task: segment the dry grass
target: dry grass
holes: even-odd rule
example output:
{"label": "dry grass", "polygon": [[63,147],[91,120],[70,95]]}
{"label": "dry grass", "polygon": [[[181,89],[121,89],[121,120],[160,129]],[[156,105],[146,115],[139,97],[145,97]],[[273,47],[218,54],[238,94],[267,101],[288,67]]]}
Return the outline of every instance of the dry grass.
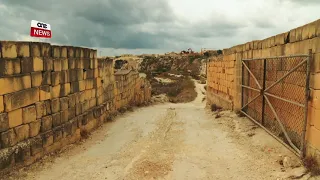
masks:
{"label": "dry grass", "polygon": [[161,83],[157,81],[153,78],[151,81],[152,91],[152,95],[166,94],[168,97],[170,102],[177,103],[191,102],[192,101],[196,98],[197,94],[195,90],[195,86],[193,81],[188,77],[182,76],[183,77],[178,77],[170,76],[165,73],[160,75],[157,77],[168,78],[175,81],[171,83]]}
{"label": "dry grass", "polygon": [[315,157],[309,156],[307,157],[303,160],[304,165],[313,176],[317,176],[320,175],[320,168],[318,163]]}

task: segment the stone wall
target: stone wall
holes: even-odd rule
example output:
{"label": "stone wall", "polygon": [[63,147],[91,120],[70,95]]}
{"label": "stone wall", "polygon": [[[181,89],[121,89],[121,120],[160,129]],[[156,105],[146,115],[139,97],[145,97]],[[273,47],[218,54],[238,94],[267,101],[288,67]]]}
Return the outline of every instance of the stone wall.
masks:
{"label": "stone wall", "polygon": [[[307,133],[306,139],[307,138],[308,145],[307,154],[316,156],[320,160],[320,106],[320,20],[318,20],[313,22],[280,34],[261,40],[249,42],[226,49],[223,50],[223,56],[217,57],[213,57],[208,64],[208,94],[207,96],[209,105],[214,103],[231,109],[239,110],[241,107],[241,80],[242,76],[241,67],[241,59],[260,58],[265,57],[284,56],[302,54],[308,54],[310,49],[312,50],[311,73],[310,87],[311,94],[309,103],[309,107]],[[291,82],[285,82],[291,84],[291,89],[298,89],[304,88],[293,81]],[[287,114],[288,117],[294,111],[290,110]],[[291,96],[295,93],[287,93],[287,96]],[[270,75],[266,78],[272,78]],[[259,107],[252,107],[256,109]],[[304,76],[300,76],[298,79]]]}
{"label": "stone wall", "polygon": [[12,166],[30,164],[47,154],[56,151],[69,144],[80,140],[82,133],[90,132],[108,120],[121,108],[125,106],[140,104],[150,100],[150,87],[147,81],[130,72],[122,75],[114,75],[113,60],[103,59],[98,59],[96,50],[84,48],[67,46],[56,46],[45,43],[0,41],[0,170],[7,169]]}

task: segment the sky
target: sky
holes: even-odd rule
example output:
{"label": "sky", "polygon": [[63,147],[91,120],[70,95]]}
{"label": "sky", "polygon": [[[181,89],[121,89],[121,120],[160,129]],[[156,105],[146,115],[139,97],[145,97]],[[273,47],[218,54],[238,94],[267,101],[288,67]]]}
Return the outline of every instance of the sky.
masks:
{"label": "sky", "polygon": [[[176,52],[190,48],[199,52],[201,48],[220,49],[227,48],[250,41],[262,39],[281,33],[316,20],[320,18],[320,0],[191,0],[74,0],[0,0],[0,40],[31,41],[37,41],[48,42],[52,44],[88,47],[98,49],[98,56],[113,56],[123,54],[132,54]],[[30,37],[30,25],[32,19],[51,24],[52,34],[52,39],[42,39]]]}

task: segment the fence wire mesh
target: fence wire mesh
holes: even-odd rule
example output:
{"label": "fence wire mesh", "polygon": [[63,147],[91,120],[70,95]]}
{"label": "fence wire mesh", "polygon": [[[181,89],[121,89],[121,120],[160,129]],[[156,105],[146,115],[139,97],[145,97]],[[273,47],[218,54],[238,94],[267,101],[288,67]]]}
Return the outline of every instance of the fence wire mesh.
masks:
{"label": "fence wire mesh", "polygon": [[306,115],[305,111],[307,107],[306,100],[306,92],[308,88],[307,78],[308,74],[308,65],[309,57],[305,55],[300,56],[286,57],[265,58],[250,60],[242,60],[242,111],[267,129],[284,142],[291,145],[295,149],[302,150],[303,146]]}

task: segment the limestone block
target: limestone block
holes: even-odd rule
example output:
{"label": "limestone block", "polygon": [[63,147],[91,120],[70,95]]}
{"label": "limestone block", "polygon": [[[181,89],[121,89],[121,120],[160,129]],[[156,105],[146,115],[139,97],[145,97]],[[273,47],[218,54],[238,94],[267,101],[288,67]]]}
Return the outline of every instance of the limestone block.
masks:
{"label": "limestone block", "polygon": [[82,58],[83,60],[83,68],[87,70],[90,69],[90,58]]}
{"label": "limestone block", "polygon": [[61,125],[61,113],[59,112],[52,115],[53,124],[53,127],[57,127]]}
{"label": "limestone block", "polygon": [[17,45],[17,57],[30,57],[30,49],[29,42],[17,42],[16,47]]}
{"label": "limestone block", "polygon": [[83,69],[84,67],[84,60],[81,58],[77,59],[76,58],[75,64],[75,68],[79,69]]}
{"label": "limestone block", "polygon": [[60,46],[61,54],[61,58],[67,58],[67,53],[68,55],[67,51],[67,47],[66,46],[62,46],[61,48]]}
{"label": "limestone block", "polygon": [[25,57],[27,58],[22,58],[21,61],[21,67],[22,73],[28,73],[38,71],[43,71],[44,67],[43,60],[41,57]]}
{"label": "limestone block", "polygon": [[37,87],[41,86],[42,82],[42,72],[32,72],[31,75],[31,83],[32,87]]}
{"label": "limestone block", "polygon": [[69,46],[67,48],[67,57],[70,58],[74,58],[75,57],[74,48],[75,47]]}
{"label": "limestone block", "polygon": [[22,118],[22,109],[19,109],[15,110],[8,112],[9,127],[11,128],[16,127],[22,124],[23,123]]}
{"label": "limestone block", "polygon": [[60,101],[60,109],[61,111],[64,110],[68,109],[69,105],[68,107],[69,102],[69,98],[67,97],[63,97],[59,99]]}
{"label": "limestone block", "polygon": [[22,108],[22,118],[23,124],[25,124],[29,123],[33,121],[36,121],[37,117],[36,109],[35,105],[31,105],[33,106],[27,106],[29,107]]}
{"label": "limestone block", "polygon": [[42,43],[40,44],[41,48],[41,56],[44,57],[51,57],[51,45],[48,43]]}
{"label": "limestone block", "polygon": [[42,84],[40,85],[51,85],[51,72],[50,71],[46,71],[42,73]]}
{"label": "limestone block", "polygon": [[40,131],[41,124],[41,120],[40,119],[35,121],[34,121],[30,123],[29,124],[29,130],[30,128],[29,132],[29,136],[31,137],[34,137],[38,135]]}
{"label": "limestone block", "polygon": [[89,101],[89,107],[92,108],[96,106],[97,104],[97,99],[95,98],[91,98]]}
{"label": "limestone block", "polygon": [[68,70],[68,59],[66,58],[61,58],[61,70]]}
{"label": "limestone block", "polygon": [[0,96],[0,112],[1,114],[4,110],[4,103],[3,96]]}
{"label": "limestone block", "polygon": [[9,123],[8,114],[6,113],[1,113],[0,116],[0,133],[8,130],[9,128]]}
{"label": "limestone block", "polygon": [[16,138],[17,142],[20,142],[27,139],[28,137],[29,139],[29,125],[27,124],[19,126],[18,126],[14,128],[15,134],[16,134]]}
{"label": "limestone block", "polygon": [[56,71],[61,71],[62,69],[62,62],[60,58],[54,58],[53,61],[53,70]]}
{"label": "limestone block", "polygon": [[21,72],[20,59],[13,59],[9,58],[11,59],[1,59],[0,64],[0,76],[10,75],[19,74]]}
{"label": "limestone block", "polygon": [[52,99],[51,102],[51,107],[52,113],[56,113],[60,111],[60,99],[58,98],[54,98],[56,99]]}
{"label": "limestone block", "polygon": [[70,83],[65,83],[67,84],[61,84],[60,95],[60,97],[66,96],[70,94],[71,88],[70,87]]}
{"label": "limestone block", "polygon": [[8,77],[4,77],[0,78],[0,95],[6,94],[22,90],[31,87],[31,79],[30,75],[20,75],[22,76],[18,75],[20,76]]}
{"label": "limestone block", "polygon": [[2,58],[17,58],[17,49],[16,42],[8,41],[0,41],[0,43]]}
{"label": "limestone block", "polygon": [[62,133],[62,129],[60,128],[55,128],[53,131],[53,141],[56,142],[60,141],[61,140],[63,136]]}
{"label": "limestone block", "polygon": [[[319,73],[320,71],[320,53],[315,53],[313,57],[314,57],[313,61],[311,65],[312,72],[317,73]],[[1,103],[0,105],[0,113],[1,111]],[[0,104],[1,102],[1,96],[0,98]]]}
{"label": "limestone block", "polygon": [[48,147],[53,144],[53,133],[54,132],[50,131],[46,133],[41,136],[42,138],[43,147],[45,148]]}
{"label": "limestone block", "polygon": [[60,85],[53,86],[51,90],[51,96],[52,98],[56,98],[60,97],[61,89],[61,85],[59,84]]}
{"label": "limestone block", "polygon": [[51,130],[52,128],[52,117],[53,116],[50,115],[42,117],[41,122],[41,132],[45,132]]}
{"label": "limestone block", "polygon": [[61,117],[61,122],[62,124],[67,122],[69,120],[68,117],[69,116],[68,113],[68,109],[61,111],[61,115],[60,119]]}
{"label": "limestone block", "polygon": [[52,77],[51,84],[54,86],[60,84],[61,72],[59,71],[57,72],[51,72],[51,79]]}
{"label": "limestone block", "polygon": [[289,42],[292,43],[297,41],[296,38],[296,29],[291,29],[293,30],[290,30],[289,38]]}
{"label": "limestone block", "polygon": [[70,82],[69,75],[69,71],[61,71],[60,74],[61,75],[60,79],[60,83],[63,84]]}
{"label": "limestone block", "polygon": [[80,115],[82,112],[82,108],[81,104],[76,104],[75,109],[76,107],[76,116]]}
{"label": "limestone block", "polygon": [[85,80],[81,80],[83,81],[78,81],[72,82],[70,83],[71,89],[71,93],[73,93],[80,92],[85,90],[85,87],[86,83],[85,85]]}
{"label": "limestone block", "polygon": [[33,156],[39,153],[43,150],[42,145],[42,140],[40,136],[36,136],[33,140],[32,142],[31,140],[31,155]]}
{"label": "limestone block", "polygon": [[74,58],[68,58],[68,68],[71,69],[75,69],[76,67],[76,59]]}
{"label": "limestone block", "polygon": [[45,85],[46,86],[41,86],[40,89],[40,101],[42,101],[46,100],[51,99],[51,86]]}
{"label": "limestone block", "polygon": [[43,56],[41,54],[41,43],[35,42],[31,42],[30,45],[30,57],[39,57]]}
{"label": "limestone block", "polygon": [[56,58],[60,58],[61,56],[61,47],[59,46],[51,46],[52,52],[52,57]]}
{"label": "limestone block", "polygon": [[53,69],[53,59],[50,57],[43,57],[44,71],[52,71]]}
{"label": "limestone block", "polygon": [[10,94],[5,95],[4,98],[5,105],[6,111],[10,111],[23,107],[30,105],[38,101],[39,101],[39,89],[37,88],[31,88],[29,89],[28,89],[17,92]]}
{"label": "limestone block", "polygon": [[75,118],[76,111],[75,107],[70,107],[72,108],[68,108],[68,120],[70,120],[74,118]]}
{"label": "limestone block", "polygon": [[1,146],[2,148],[6,148],[14,146],[16,143],[17,145],[16,137],[15,133],[13,129],[8,129],[10,130],[1,133],[1,138],[0,136],[1,140],[0,138]]}
{"label": "limestone block", "polygon": [[310,39],[310,45],[313,53],[320,53],[320,36],[316,37],[312,39]]}
{"label": "limestone block", "polygon": [[85,80],[86,82],[86,90],[88,90],[93,89],[94,85],[94,79],[87,79]]}
{"label": "limestone block", "polygon": [[303,27],[298,27],[297,29],[296,27],[295,36],[295,40],[297,41],[301,41],[302,39],[302,31]]}

